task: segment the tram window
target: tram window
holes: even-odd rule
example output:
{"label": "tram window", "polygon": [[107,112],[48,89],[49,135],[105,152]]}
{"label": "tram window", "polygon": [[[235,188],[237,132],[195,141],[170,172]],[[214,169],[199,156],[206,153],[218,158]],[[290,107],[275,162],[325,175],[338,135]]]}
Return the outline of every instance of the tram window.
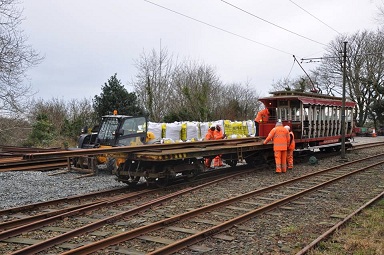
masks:
{"label": "tram window", "polygon": [[282,120],[288,120],[288,108],[278,108],[278,118]]}
{"label": "tram window", "polygon": [[320,108],[319,106],[318,106],[315,107],[316,120],[320,120],[321,118],[320,113],[321,115]]}
{"label": "tram window", "polygon": [[303,118],[304,116],[304,120],[308,120],[308,115],[309,109],[307,108],[308,106],[304,108],[304,113],[303,111],[304,115]]}
{"label": "tram window", "polygon": [[341,116],[340,118],[341,111],[339,107],[335,107],[334,110],[334,118],[336,121],[340,120]]}
{"label": "tram window", "polygon": [[331,108],[327,106],[325,108],[325,118],[326,120],[330,120],[331,118],[330,111],[331,113]]}
{"label": "tram window", "polygon": [[296,115],[295,120],[297,121],[301,121],[301,118],[300,109],[296,109],[296,112],[295,117]]}
{"label": "tram window", "polygon": [[295,121],[299,121],[301,120],[300,115],[300,109],[296,108],[298,107],[294,107],[289,109],[290,113],[289,116],[289,120]]}
{"label": "tram window", "polygon": [[297,120],[297,116],[296,115],[297,109],[295,108],[291,108],[290,111],[290,118],[292,121],[296,121]]}
{"label": "tram window", "polygon": [[274,108],[268,108],[269,110],[270,115],[269,118],[270,121],[275,121],[277,119],[276,116],[276,109]]}
{"label": "tram window", "polygon": [[352,121],[352,116],[353,118],[352,113],[352,109],[346,109],[346,120],[350,122]]}

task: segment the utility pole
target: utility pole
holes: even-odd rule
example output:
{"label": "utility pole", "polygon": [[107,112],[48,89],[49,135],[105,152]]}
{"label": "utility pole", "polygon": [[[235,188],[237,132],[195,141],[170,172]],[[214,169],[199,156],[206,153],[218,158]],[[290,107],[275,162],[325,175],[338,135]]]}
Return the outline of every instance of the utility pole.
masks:
{"label": "utility pole", "polygon": [[345,89],[346,91],[346,58],[347,42],[344,42],[343,59],[343,78],[342,97],[342,106],[341,125],[341,133],[342,137],[341,144],[341,160],[346,160],[345,151],[345,124],[346,118],[345,114],[346,94]]}

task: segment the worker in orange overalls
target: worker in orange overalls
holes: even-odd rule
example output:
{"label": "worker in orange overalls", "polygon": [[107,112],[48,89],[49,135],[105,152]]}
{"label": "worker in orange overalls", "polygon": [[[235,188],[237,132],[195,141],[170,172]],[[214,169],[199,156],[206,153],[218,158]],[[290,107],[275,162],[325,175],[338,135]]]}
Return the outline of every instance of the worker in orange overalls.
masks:
{"label": "worker in orange overalls", "polygon": [[[213,123],[208,130],[205,136],[205,139],[203,140],[215,140],[214,131],[215,133],[215,126]],[[210,158],[205,158],[204,162],[206,167],[209,168],[211,167],[211,163],[212,159]]]}
{"label": "worker in orange overalls", "polygon": [[[214,139],[217,140],[223,139],[225,138],[225,134],[224,134],[222,129],[221,129],[220,125],[216,125],[216,128],[214,132]],[[222,163],[221,155],[219,155],[214,158],[214,167],[218,167],[223,166],[223,161]]]}
{"label": "worker in orange overalls", "polygon": [[273,140],[273,144],[274,154],[276,166],[276,173],[281,173],[281,172],[285,173],[287,169],[287,151],[289,140],[289,134],[288,130],[283,127],[281,120],[278,120],[275,127],[271,130],[268,136],[263,143],[263,144],[267,144],[269,141]]}
{"label": "worker in orange overalls", "polygon": [[269,118],[269,114],[270,114],[268,109],[266,108],[257,113],[257,115],[255,119],[255,125],[256,131],[255,135],[258,136],[259,136],[259,123],[266,122],[267,122]]}
{"label": "worker in orange overalls", "polygon": [[290,138],[288,143],[287,156],[287,160],[288,170],[292,170],[293,168],[293,153],[295,148],[295,144],[294,135],[292,131],[290,131],[290,127],[288,126],[283,126],[288,130],[289,134],[289,138]]}

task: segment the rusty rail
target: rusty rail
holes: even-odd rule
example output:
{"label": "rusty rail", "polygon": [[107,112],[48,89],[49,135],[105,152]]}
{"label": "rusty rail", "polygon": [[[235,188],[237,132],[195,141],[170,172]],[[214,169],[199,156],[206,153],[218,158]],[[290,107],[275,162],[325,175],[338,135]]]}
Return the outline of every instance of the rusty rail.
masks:
{"label": "rusty rail", "polygon": [[68,158],[73,157],[87,156],[103,154],[124,153],[132,153],[146,151],[157,151],[177,149],[195,148],[199,148],[203,149],[215,146],[242,145],[249,143],[261,142],[261,138],[257,137],[253,137],[249,138],[229,139],[208,141],[190,142],[181,143],[163,144],[144,145],[134,146],[126,146],[107,148],[80,149],[75,148],[70,150],[64,151],[55,152],[37,153],[29,153],[23,155],[23,159],[28,160],[48,159],[66,157]]}

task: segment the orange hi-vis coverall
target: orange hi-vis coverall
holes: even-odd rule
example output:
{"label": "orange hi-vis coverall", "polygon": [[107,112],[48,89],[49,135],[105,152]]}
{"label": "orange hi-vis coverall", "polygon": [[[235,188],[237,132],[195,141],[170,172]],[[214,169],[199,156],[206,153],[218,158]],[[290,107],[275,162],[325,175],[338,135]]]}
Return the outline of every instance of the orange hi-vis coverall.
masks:
{"label": "orange hi-vis coverall", "polygon": [[256,131],[255,135],[258,136],[259,136],[260,133],[258,132],[260,131],[259,128],[260,127],[259,124],[263,122],[267,122],[269,119],[269,110],[266,108],[257,113],[257,115],[255,119],[255,125]]}
{"label": "orange hi-vis coverall", "polygon": [[289,134],[288,130],[283,127],[281,123],[278,125],[277,123],[276,127],[271,130],[267,138],[265,139],[264,144],[266,144],[270,141],[273,140],[274,148],[273,146],[276,166],[276,171],[277,173],[281,173],[281,172],[285,173],[287,169],[287,151],[289,140]]}
{"label": "orange hi-vis coverall", "polygon": [[288,143],[287,157],[288,169],[293,169],[293,153],[295,148],[295,144],[294,135],[292,131],[289,132],[290,139]]}
{"label": "orange hi-vis coverall", "polygon": [[207,134],[205,136],[205,140],[215,140],[215,138],[214,134],[215,130],[212,131],[211,129],[208,129]]}
{"label": "orange hi-vis coverall", "polygon": [[[215,138],[214,134],[215,130],[208,129],[208,131],[205,137],[205,140],[215,140]],[[205,158],[205,161],[204,162],[206,167],[209,168],[211,167],[211,163],[212,159],[210,158]]]}
{"label": "orange hi-vis coverall", "polygon": [[[223,139],[223,132],[220,128],[220,131],[216,129],[214,132],[214,139],[217,140]],[[222,166],[223,165],[221,157],[221,155],[219,155],[214,158],[214,162],[213,162],[215,167],[220,166]]]}
{"label": "orange hi-vis coverall", "polygon": [[269,110],[266,108],[262,110],[258,112],[258,113],[255,119],[255,122],[261,123],[262,122],[267,122],[269,119]]}

